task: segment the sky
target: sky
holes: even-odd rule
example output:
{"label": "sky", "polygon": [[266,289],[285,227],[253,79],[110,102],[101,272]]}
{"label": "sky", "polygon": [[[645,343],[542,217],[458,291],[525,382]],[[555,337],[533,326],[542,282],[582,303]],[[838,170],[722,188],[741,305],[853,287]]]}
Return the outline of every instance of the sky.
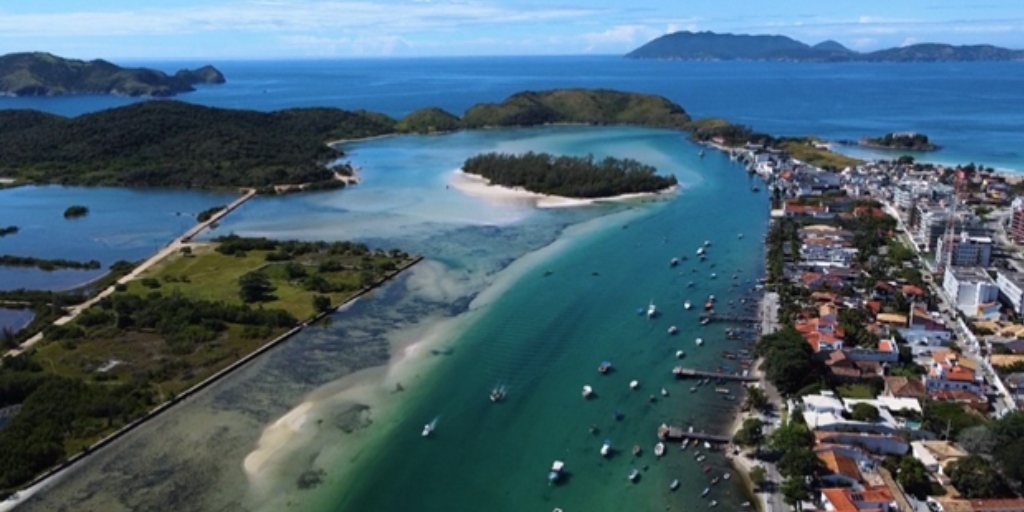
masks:
{"label": "sky", "polygon": [[1024,0],[726,0],[438,0],[75,0],[3,1],[0,5],[0,54],[21,51],[47,51],[61,56],[88,59],[260,59],[519,55],[622,54],[661,35],[679,30],[786,35],[810,44],[832,39],[860,51],[925,42],[960,44],[991,44],[1024,50]]}

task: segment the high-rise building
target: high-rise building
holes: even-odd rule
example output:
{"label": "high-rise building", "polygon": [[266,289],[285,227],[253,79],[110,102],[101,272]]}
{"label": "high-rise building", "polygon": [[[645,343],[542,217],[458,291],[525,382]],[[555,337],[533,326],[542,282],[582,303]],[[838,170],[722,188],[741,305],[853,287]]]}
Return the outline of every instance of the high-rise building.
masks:
{"label": "high-rise building", "polygon": [[1010,220],[1009,233],[1010,238],[1017,244],[1024,244],[1024,197],[1017,197],[1012,202],[1012,215]]}

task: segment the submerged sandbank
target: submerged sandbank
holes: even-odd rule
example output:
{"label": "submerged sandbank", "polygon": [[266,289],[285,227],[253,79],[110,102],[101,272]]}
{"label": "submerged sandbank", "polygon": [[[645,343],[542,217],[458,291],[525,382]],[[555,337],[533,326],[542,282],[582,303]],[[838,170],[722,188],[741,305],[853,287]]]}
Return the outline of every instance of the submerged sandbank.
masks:
{"label": "submerged sandbank", "polygon": [[679,190],[679,186],[675,185],[659,192],[626,194],[611,197],[593,198],[574,198],[536,193],[520,188],[513,188],[490,184],[490,180],[474,174],[466,173],[461,168],[451,173],[448,181],[449,185],[467,195],[494,201],[511,201],[528,202],[539,208],[555,208],[585,206],[603,202],[619,202],[655,198],[660,198],[673,195]]}

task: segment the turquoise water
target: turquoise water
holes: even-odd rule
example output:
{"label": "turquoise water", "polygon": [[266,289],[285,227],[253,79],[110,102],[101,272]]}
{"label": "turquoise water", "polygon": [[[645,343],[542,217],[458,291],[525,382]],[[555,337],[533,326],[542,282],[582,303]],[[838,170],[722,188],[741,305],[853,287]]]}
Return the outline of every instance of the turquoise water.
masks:
{"label": "turquoise water", "polygon": [[[0,190],[0,226],[17,225],[18,233],[0,238],[0,253],[51,259],[99,260],[104,268],[95,271],[65,270],[46,272],[35,269],[0,267],[0,289],[63,289],[82,284],[103,275],[109,265],[119,260],[135,261],[146,258],[195,225],[198,212],[215,205],[229,203],[236,195],[206,192],[46,186]],[[72,205],[84,205],[90,209],[88,216],[70,220],[63,217],[64,209]]]}

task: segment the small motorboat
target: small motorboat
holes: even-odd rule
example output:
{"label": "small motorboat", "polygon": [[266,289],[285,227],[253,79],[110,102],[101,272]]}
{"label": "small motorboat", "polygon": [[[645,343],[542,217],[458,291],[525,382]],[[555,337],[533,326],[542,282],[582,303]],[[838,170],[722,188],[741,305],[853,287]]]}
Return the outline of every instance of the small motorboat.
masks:
{"label": "small motorboat", "polygon": [[717,278],[717,274],[716,273],[712,273],[710,276],[711,279],[715,279]]}
{"label": "small motorboat", "polygon": [[679,262],[679,259],[674,257],[670,261],[670,266],[673,267],[677,266]]}
{"label": "small motorboat", "polygon": [[636,456],[638,456],[640,455],[642,450],[641,449],[639,445],[634,445],[632,449],[632,453]]}
{"label": "small motorboat", "polygon": [[706,460],[706,456],[704,455],[698,455],[700,456],[696,457],[696,460],[698,463],[703,461]]}
{"label": "small motorboat", "polygon": [[665,447],[664,443],[660,442],[656,444],[654,449],[654,453],[656,457],[660,457],[664,455]]}
{"label": "small motorboat", "polygon": [[593,389],[588,385],[584,385],[582,391],[582,396],[585,398],[589,398],[593,393]]}
{"label": "small motorboat", "polygon": [[691,388],[690,386],[690,392],[693,393],[697,392],[698,388],[696,386],[692,386]]}
{"label": "small motorboat", "polygon": [[499,402],[503,400],[506,395],[506,391],[504,386],[500,386],[493,389],[489,395],[491,402]]}
{"label": "small motorboat", "polygon": [[704,465],[703,468],[703,472],[706,473],[710,472],[712,468],[711,467],[710,465]]}
{"label": "small motorboat", "polygon": [[669,488],[673,491],[679,488],[680,483],[678,479],[674,479],[670,484]]}
{"label": "small motorboat", "polygon": [[710,487],[707,487],[702,491],[701,496],[702,498],[707,496],[710,492]]}
{"label": "small motorboat", "polygon": [[611,447],[611,443],[609,439],[606,439],[603,444],[600,450],[600,454],[604,457],[608,457],[611,453],[612,448]]}
{"label": "small motorboat", "polygon": [[640,474],[638,470],[634,467],[630,473],[629,473],[628,477],[629,481],[634,482],[638,480]]}
{"label": "small motorboat", "polygon": [[639,383],[637,380],[633,380],[629,383],[629,387],[634,390],[635,390],[639,387]]}
{"label": "small motorboat", "polygon": [[711,246],[711,242],[709,240],[705,240],[703,245],[705,246],[703,247],[709,247]]}
{"label": "small motorboat", "polygon": [[704,445],[705,449],[711,450],[711,445],[708,441],[704,441]]}
{"label": "small motorboat", "polygon": [[624,417],[622,412],[618,410],[616,410],[613,415],[614,419],[616,420],[620,420]]}
{"label": "small motorboat", "polygon": [[672,326],[670,326],[667,331],[669,335],[673,335],[677,333],[678,332],[678,328],[674,325]]}
{"label": "small motorboat", "polygon": [[431,435],[435,428],[433,423],[429,423],[424,426],[422,433],[422,437],[427,437]]}
{"label": "small motorboat", "polygon": [[684,309],[689,310],[691,309],[692,305],[690,301],[688,300],[687,299],[684,303]]}
{"label": "small motorboat", "polygon": [[742,239],[744,237],[743,233],[739,233],[737,237],[738,239]]}
{"label": "small motorboat", "polygon": [[697,346],[702,346],[704,342],[703,342],[702,338],[696,338],[695,342]]}
{"label": "small motorboat", "polygon": [[548,476],[549,484],[554,484],[561,476],[564,466],[564,462],[557,460],[553,463],[550,471]]}
{"label": "small motorboat", "polygon": [[676,353],[676,357],[679,359],[681,359],[685,357],[685,351],[681,350],[678,350]]}
{"label": "small motorboat", "polygon": [[649,304],[647,311],[647,317],[650,318],[654,318],[657,314],[657,309],[652,300]]}
{"label": "small motorboat", "polygon": [[713,486],[717,484],[720,480],[720,478],[718,477],[714,477],[709,484]]}
{"label": "small motorboat", "polygon": [[660,391],[662,396],[665,397],[669,396],[668,395],[668,392],[666,388],[662,387]]}
{"label": "small motorboat", "polygon": [[687,285],[687,287],[692,287],[694,286],[694,282],[693,281],[689,281]]}
{"label": "small motorboat", "polygon": [[712,508],[716,507],[718,503],[717,500],[711,500],[709,503],[709,507]]}
{"label": "small motorboat", "polygon": [[712,309],[714,304],[713,301],[709,300],[705,303],[704,308],[706,310],[710,310]]}
{"label": "small motorboat", "polygon": [[610,370],[612,366],[610,362],[606,361],[604,361],[599,365],[598,369],[599,373],[603,374],[607,374]]}
{"label": "small motorboat", "polygon": [[727,472],[722,475],[722,479],[725,480],[729,480],[731,477],[731,473],[730,473]]}
{"label": "small motorboat", "polygon": [[703,252],[705,252],[703,247],[701,247],[696,250],[696,255],[701,256],[705,253]]}

